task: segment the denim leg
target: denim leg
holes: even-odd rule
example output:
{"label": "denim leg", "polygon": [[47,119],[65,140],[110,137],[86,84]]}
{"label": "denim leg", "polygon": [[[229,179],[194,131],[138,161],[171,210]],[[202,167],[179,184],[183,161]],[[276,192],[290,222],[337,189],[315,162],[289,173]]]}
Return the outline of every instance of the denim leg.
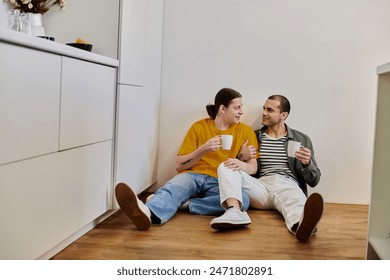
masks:
{"label": "denim leg", "polygon": [[154,196],[145,204],[151,211],[161,222],[157,224],[163,224],[172,218],[177,211],[181,204],[187,201],[192,197],[196,197],[200,193],[202,184],[204,180],[207,175],[200,174],[194,173],[183,173],[177,175],[170,180],[154,194]]}
{"label": "denim leg", "polygon": [[219,215],[225,212],[220,203],[220,199],[218,183],[216,179],[210,186],[210,187],[203,192],[200,197],[190,199],[189,206],[189,210],[191,214],[202,215]]}
{"label": "denim leg", "polygon": [[[191,214],[206,215],[213,215],[217,216],[222,214],[226,211],[221,205],[221,198],[220,198],[218,182],[216,179],[215,182],[208,182],[209,188],[204,191],[201,195],[201,197],[190,199],[189,210]],[[250,199],[246,192],[243,191],[242,194],[243,201],[242,206],[242,210],[248,210],[250,203]]]}
{"label": "denim leg", "polygon": [[250,205],[250,199],[248,194],[244,191],[242,191],[243,204],[241,210],[246,211],[247,211]]}

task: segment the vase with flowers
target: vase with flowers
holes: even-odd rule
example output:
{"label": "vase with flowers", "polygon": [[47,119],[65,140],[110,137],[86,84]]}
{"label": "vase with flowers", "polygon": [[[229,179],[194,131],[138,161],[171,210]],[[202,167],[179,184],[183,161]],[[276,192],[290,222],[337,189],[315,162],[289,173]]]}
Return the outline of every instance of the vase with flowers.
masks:
{"label": "vase with flowers", "polygon": [[31,35],[36,36],[45,36],[45,32],[43,24],[42,15],[49,11],[53,7],[57,5],[61,10],[65,9],[66,5],[66,0],[5,0],[3,1],[8,2],[11,7],[15,10],[19,10],[21,14],[25,14],[27,20],[30,24],[31,28]]}

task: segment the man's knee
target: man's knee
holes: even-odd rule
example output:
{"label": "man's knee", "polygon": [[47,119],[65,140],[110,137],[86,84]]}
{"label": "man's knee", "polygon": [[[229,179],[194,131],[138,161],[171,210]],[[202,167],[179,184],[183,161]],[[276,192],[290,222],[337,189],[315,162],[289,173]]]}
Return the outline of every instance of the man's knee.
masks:
{"label": "man's knee", "polygon": [[223,164],[225,163],[221,163],[218,167],[217,171],[218,175],[218,177],[224,174],[232,172],[232,170],[228,168]]}

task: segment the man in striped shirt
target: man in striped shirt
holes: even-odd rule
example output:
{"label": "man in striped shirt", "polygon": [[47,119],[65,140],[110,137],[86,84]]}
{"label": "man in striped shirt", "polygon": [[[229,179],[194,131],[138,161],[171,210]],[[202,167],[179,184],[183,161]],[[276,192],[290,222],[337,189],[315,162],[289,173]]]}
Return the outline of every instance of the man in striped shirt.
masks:
{"label": "man in striped shirt", "polygon": [[[243,189],[249,195],[251,207],[257,209],[277,209],[283,216],[288,230],[295,235],[298,240],[303,242],[308,241],[317,229],[317,224],[322,216],[324,205],[322,196],[315,192],[307,198],[307,185],[314,187],[320,182],[321,173],[316,162],[312,142],[306,134],[288,127],[285,123],[290,111],[290,103],[287,98],[281,95],[272,95],[266,101],[263,107],[262,118],[262,128],[256,132],[259,143],[258,174],[254,177],[239,169],[228,166],[220,166],[218,172],[221,203],[227,201],[234,201]],[[234,228],[225,214],[211,221],[211,227],[220,230]],[[244,161],[255,157],[257,150],[252,146],[243,146],[240,153],[239,158]],[[302,147],[294,154],[288,157],[287,150],[290,141],[300,142]]]}

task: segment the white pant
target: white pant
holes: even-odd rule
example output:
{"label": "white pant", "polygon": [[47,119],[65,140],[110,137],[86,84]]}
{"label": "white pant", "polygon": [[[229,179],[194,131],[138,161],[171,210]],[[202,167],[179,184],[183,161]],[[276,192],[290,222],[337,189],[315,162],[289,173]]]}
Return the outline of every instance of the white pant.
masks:
{"label": "white pant", "polygon": [[229,198],[235,198],[242,204],[242,190],[244,190],[248,195],[250,199],[250,206],[257,209],[275,209],[283,215],[287,228],[292,232],[293,225],[299,222],[303,213],[304,205],[307,199],[304,193],[299,187],[298,183],[292,178],[281,175],[276,175],[261,177],[259,180],[242,171],[234,171],[225,167],[222,163],[218,168],[218,177],[221,200],[222,207],[226,208],[226,200]]}

